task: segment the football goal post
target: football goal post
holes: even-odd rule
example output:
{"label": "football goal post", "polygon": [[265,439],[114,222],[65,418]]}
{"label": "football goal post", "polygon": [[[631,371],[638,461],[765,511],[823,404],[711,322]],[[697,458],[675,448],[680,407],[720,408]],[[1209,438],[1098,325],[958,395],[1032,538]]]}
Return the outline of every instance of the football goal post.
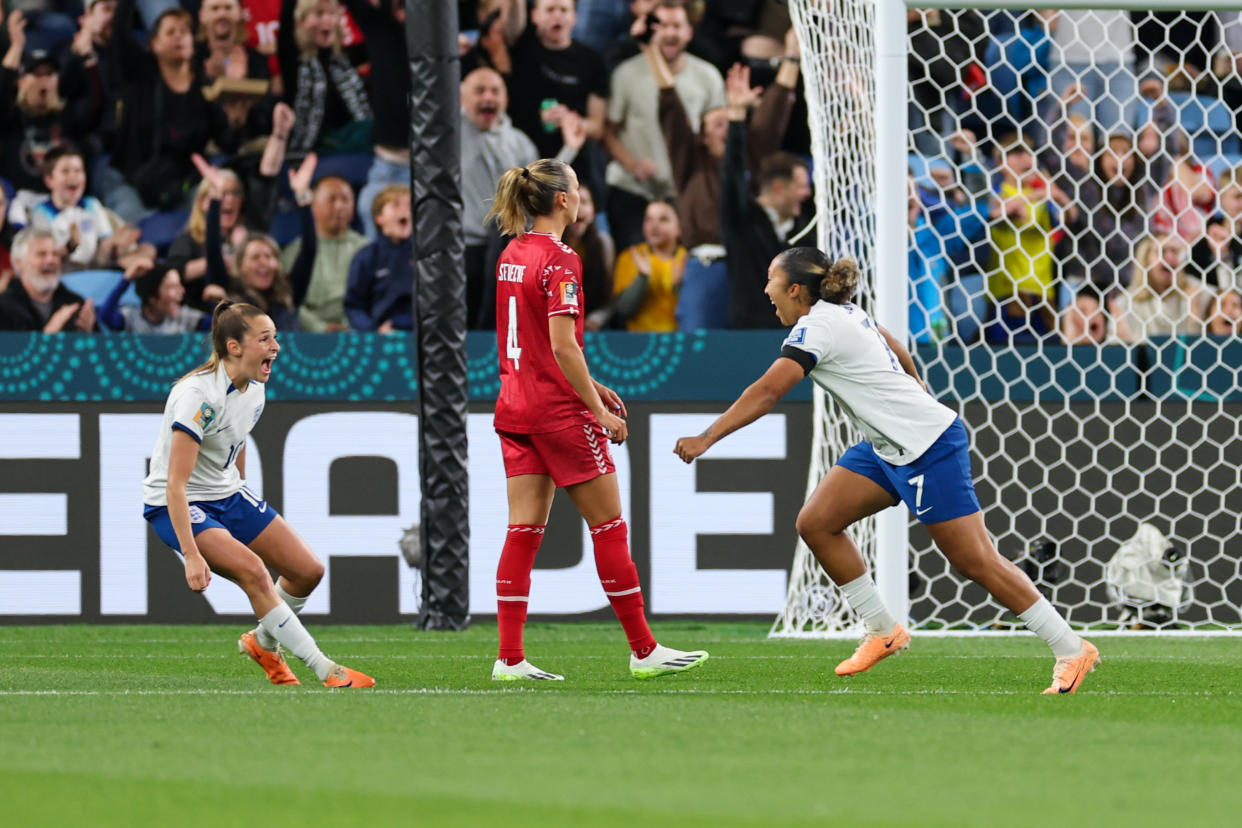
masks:
{"label": "football goal post", "polygon": [[[832,255],[854,255],[863,268],[860,302],[913,352],[933,395],[960,413],[971,432],[973,471],[987,526],[1002,554],[1016,561],[1077,628],[1242,632],[1242,327],[1242,75],[1242,31],[1236,0],[1142,3],[1094,0],[1082,3],[1000,0],[979,8],[934,0],[789,0],[801,47],[811,135],[819,246]],[[890,609],[920,630],[947,633],[1018,629],[1021,623],[976,585],[953,573],[922,527],[900,505],[861,522],[853,530]],[[785,607],[772,627],[773,636],[855,635],[857,622],[803,543],[798,543]],[[808,490],[857,438],[830,400],[817,390]]]}

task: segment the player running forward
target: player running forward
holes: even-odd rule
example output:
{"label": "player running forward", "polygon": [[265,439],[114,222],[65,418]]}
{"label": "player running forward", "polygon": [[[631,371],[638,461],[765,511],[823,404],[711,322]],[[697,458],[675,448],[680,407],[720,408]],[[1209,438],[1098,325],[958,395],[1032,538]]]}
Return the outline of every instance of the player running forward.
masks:
{"label": "player running forward", "polygon": [[[300,658],[329,689],[373,687],[375,679],[327,659],[296,615],[322,577],[323,565],[274,508],[242,486],[246,440],[264,409],[266,379],[280,350],[273,320],[254,305],[222,302],[215,307],[211,328],[213,351],[210,359],[177,382],[170,393],[144,485],[144,515],[162,540],[183,555],[187,584],[198,593],[207,588],[213,571],[238,584],[247,595],[259,620],[257,628],[242,635],[238,647],[261,666],[274,684],[300,684],[281,654],[282,647]],[[268,566],[281,576],[274,585]]]}
{"label": "player running forward", "polygon": [[832,262],[818,249],[801,247],[784,251],[772,260],[765,291],[783,324],[792,326],[778,359],[708,430],[696,437],[680,438],[674,450],[687,464],[704,453],[712,444],[762,416],[806,375],[832,396],[867,440],[848,449],[827,473],[798,514],[797,531],[865,624],[865,634],[855,653],[836,667],[837,675],[847,676],[866,671],[882,659],[908,646],[910,634],[886,609],[862,557],[846,531],[855,522],[904,500],[956,570],[982,585],[1051,647],[1056,657],[1052,683],[1045,693],[1073,693],[1099,662],[1098,648],[1078,637],[1020,569],[998,554],[987,532],[971,478],[968,435],[960,418],[928,394],[906,349],[851,301],[860,275],[852,258]]}
{"label": "player running forward", "polygon": [[560,161],[546,159],[506,171],[500,180],[491,214],[505,233],[516,235],[497,261],[496,310],[501,385],[493,420],[501,441],[507,479],[509,525],[497,572],[499,650],[492,674],[493,680],[563,679],[530,664],[524,657],[523,636],[533,563],[543,536],[556,487],[564,487],[590,528],[599,579],[631,645],[630,670],[636,678],[645,679],[697,667],[709,657],[706,651],[685,652],[658,645],[647,624],[638,574],[629,554],[627,527],[621,515],[619,490],[607,440],[621,444],[627,436],[624,406],[616,392],[592,380],[583,353],[582,275],[580,257],[560,240],[566,227],[577,219],[580,186],[573,169]]}

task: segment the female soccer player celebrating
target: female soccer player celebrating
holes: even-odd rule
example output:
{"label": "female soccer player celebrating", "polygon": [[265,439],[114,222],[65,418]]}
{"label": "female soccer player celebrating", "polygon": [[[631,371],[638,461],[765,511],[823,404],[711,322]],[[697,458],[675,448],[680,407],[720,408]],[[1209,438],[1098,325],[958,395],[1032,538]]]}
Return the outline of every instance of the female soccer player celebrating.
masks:
{"label": "female soccer player celebrating", "polygon": [[[282,656],[281,647],[299,657],[328,688],[373,687],[374,678],[328,660],[295,615],[323,575],[323,565],[281,516],[242,485],[247,436],[263,412],[266,382],[280,349],[272,319],[255,306],[223,302],[215,307],[211,328],[213,351],[210,359],[177,382],[170,393],[144,487],[144,515],[164,542],[183,555],[187,584],[198,593],[207,588],[213,571],[238,584],[247,595],[258,618],[258,627],[240,637],[239,650],[258,662],[274,684],[300,684]],[[280,580],[274,585],[267,567],[277,570]]]}
{"label": "female soccer player celebrating", "polygon": [[904,500],[948,559],[959,572],[982,585],[1051,647],[1056,657],[1052,684],[1044,693],[1073,693],[1099,661],[1098,648],[1078,637],[1022,571],[998,554],[987,532],[970,475],[969,440],[962,420],[928,394],[906,349],[851,301],[860,275],[852,258],[832,262],[818,249],[803,247],[786,250],[771,261],[765,291],[783,324],[792,326],[778,359],[705,433],[679,439],[674,452],[688,464],[722,438],[761,417],[807,374],[836,400],[867,440],[848,449],[822,480],[798,514],[797,531],[864,623],[866,633],[855,653],[835,668],[842,677],[866,671],[884,658],[908,646],[910,634],[886,609],[861,555],[845,530],[855,522]]}
{"label": "female soccer player celebrating", "polygon": [[531,573],[557,487],[564,487],[590,527],[598,575],[631,646],[630,670],[636,678],[644,679],[697,667],[709,657],[705,651],[684,652],[658,645],[647,624],[637,571],[629,555],[627,527],[621,515],[619,490],[606,438],[620,444],[626,437],[625,407],[615,392],[592,380],[582,351],[584,323],[580,257],[560,240],[566,227],[576,220],[580,198],[578,181],[573,169],[560,161],[545,159],[503,173],[489,218],[495,216],[502,231],[516,236],[500,256],[497,266],[496,313],[501,385],[493,420],[500,437],[507,478],[509,525],[497,572],[499,650],[492,674],[494,680],[545,679],[560,680],[564,677],[541,670],[525,661],[523,640]]}

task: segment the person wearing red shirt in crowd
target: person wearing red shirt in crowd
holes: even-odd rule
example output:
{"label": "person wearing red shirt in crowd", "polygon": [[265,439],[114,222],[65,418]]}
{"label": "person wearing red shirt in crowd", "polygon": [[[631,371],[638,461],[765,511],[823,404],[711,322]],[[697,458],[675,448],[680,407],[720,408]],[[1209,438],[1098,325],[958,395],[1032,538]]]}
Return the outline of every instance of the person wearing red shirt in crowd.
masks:
{"label": "person wearing red shirt in crowd", "polygon": [[491,213],[504,233],[516,236],[497,260],[496,309],[500,383],[494,423],[500,438],[508,483],[509,525],[497,572],[499,650],[492,674],[493,680],[564,679],[526,662],[522,640],[533,566],[557,487],[564,488],[590,527],[597,570],[605,592],[629,640],[631,674],[642,680],[690,669],[708,660],[707,651],[678,651],[658,644],[647,625],[637,571],[630,557],[626,522],[621,515],[619,490],[607,440],[620,444],[626,439],[625,406],[615,392],[592,379],[583,354],[582,269],[580,257],[560,240],[566,227],[576,220],[580,198],[579,183],[573,169],[559,160],[547,159],[508,169],[500,179]]}

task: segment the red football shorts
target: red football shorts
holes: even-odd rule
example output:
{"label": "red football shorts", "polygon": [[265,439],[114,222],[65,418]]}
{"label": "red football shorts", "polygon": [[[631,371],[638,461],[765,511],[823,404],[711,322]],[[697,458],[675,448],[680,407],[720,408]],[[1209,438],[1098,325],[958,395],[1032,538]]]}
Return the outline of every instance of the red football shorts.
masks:
{"label": "red football shorts", "polygon": [[569,487],[615,471],[606,434],[598,424],[583,424],[553,432],[533,434],[522,434],[498,431],[501,441],[506,477],[530,474],[550,475],[557,487]]}

